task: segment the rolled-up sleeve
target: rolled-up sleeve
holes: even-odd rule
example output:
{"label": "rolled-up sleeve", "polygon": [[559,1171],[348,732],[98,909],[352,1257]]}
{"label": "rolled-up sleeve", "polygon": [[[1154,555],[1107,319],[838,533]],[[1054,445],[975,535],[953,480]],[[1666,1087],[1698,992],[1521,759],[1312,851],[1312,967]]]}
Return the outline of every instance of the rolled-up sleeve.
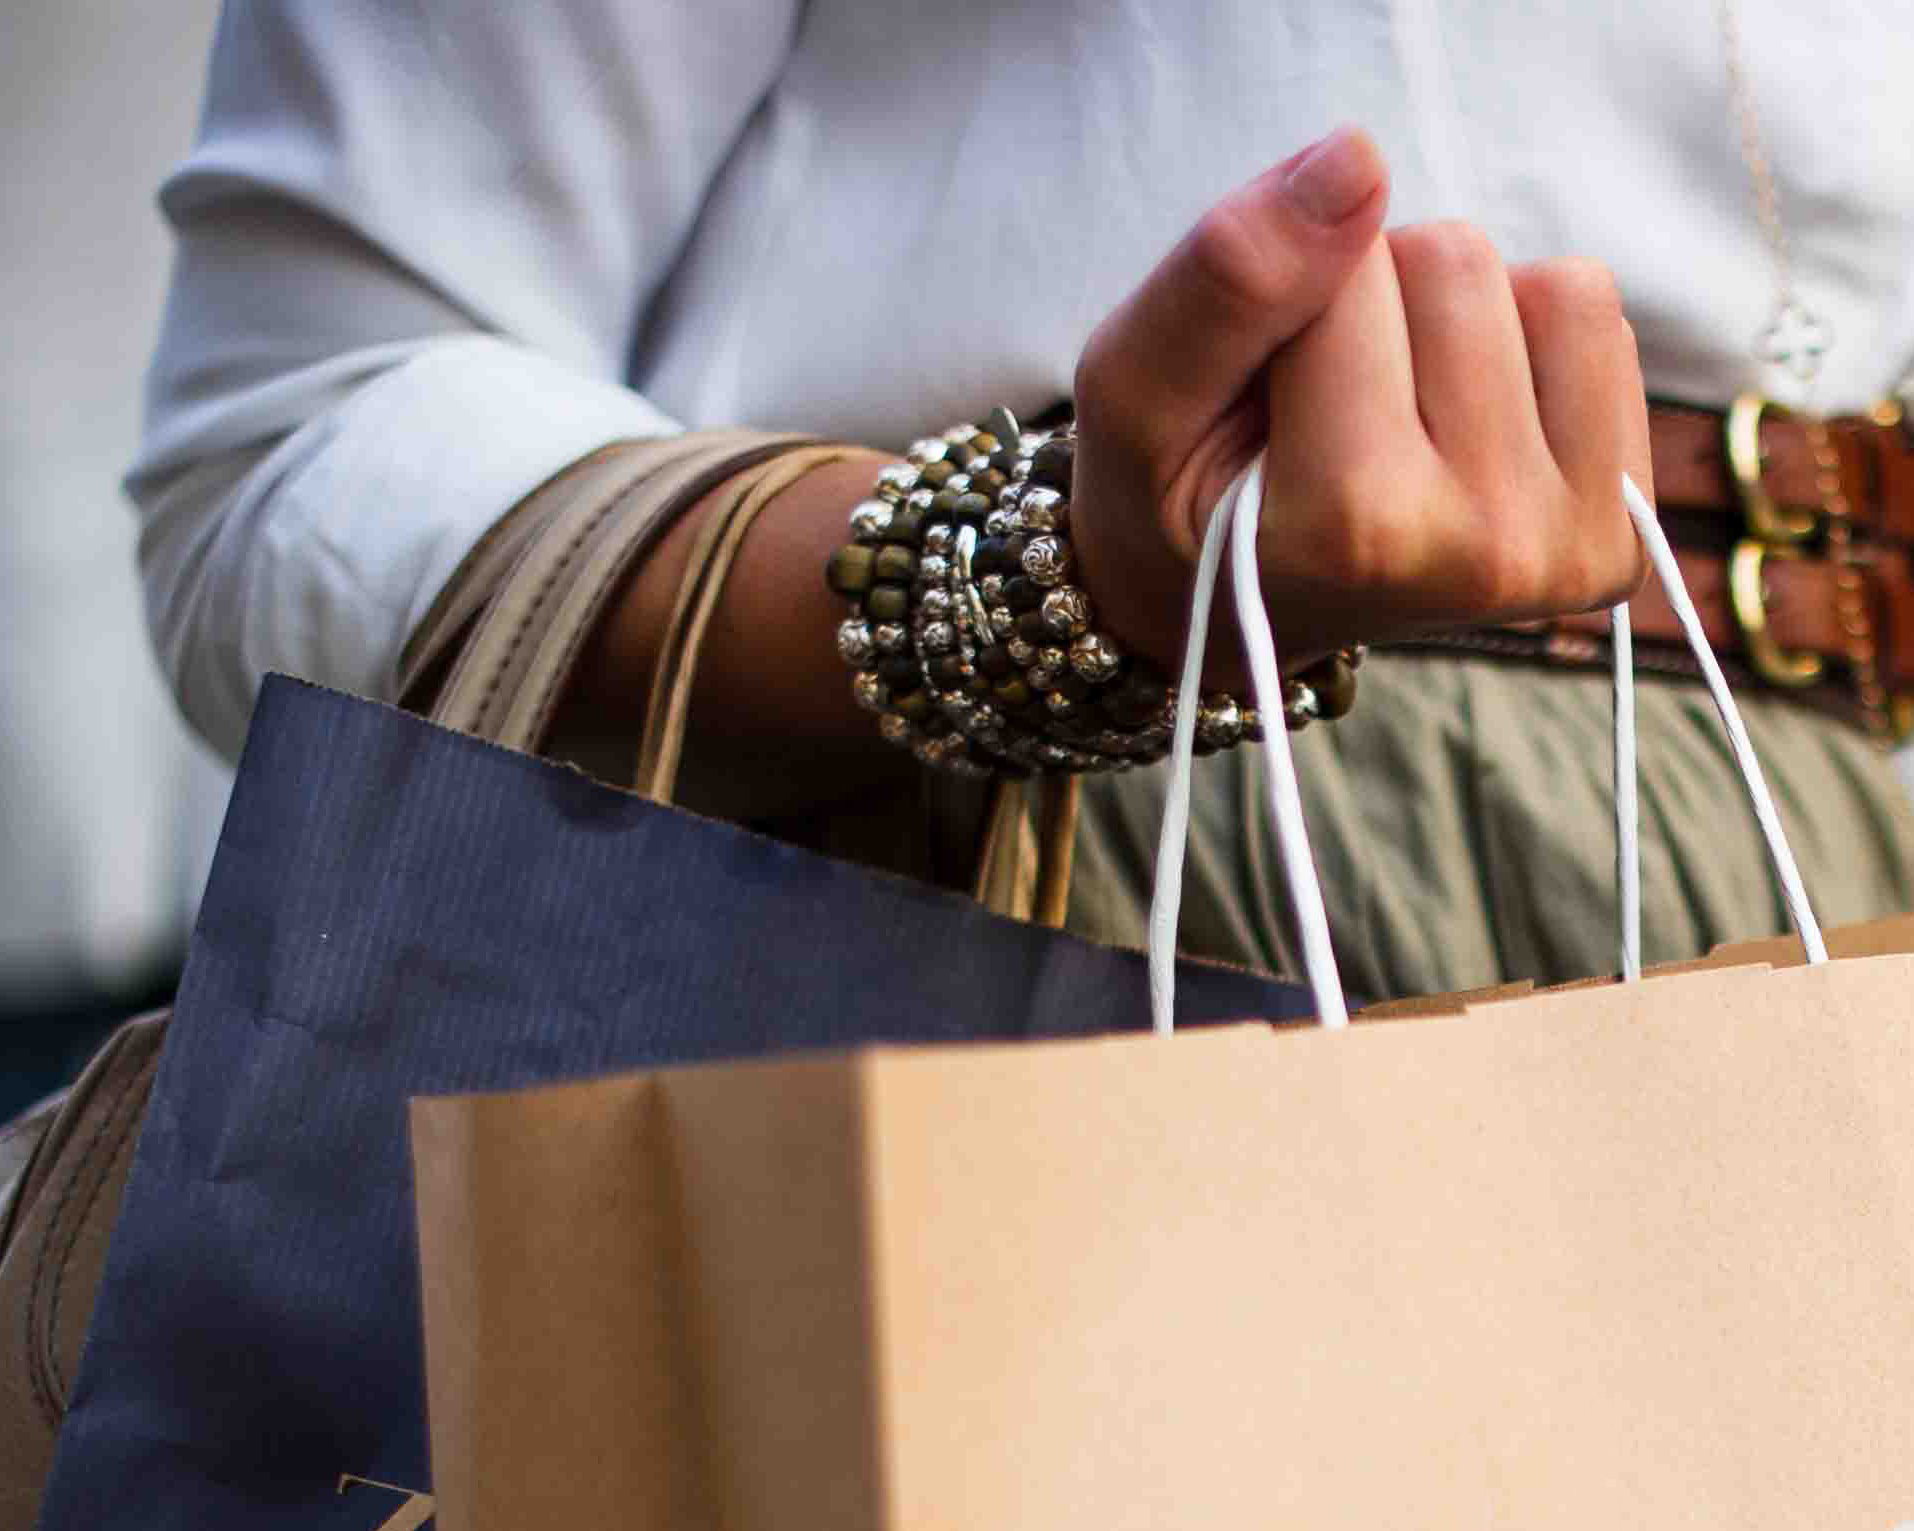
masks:
{"label": "rolled-up sleeve", "polygon": [[127,484],[142,516],[141,563],[154,643],[188,718],[220,750],[237,751],[262,673],[276,668],[374,696],[390,696],[403,640],[482,531],[547,477],[611,440],[670,432],[677,423],[625,384],[635,333],[696,220],[709,184],[778,74],[789,46],[795,0],[683,0],[675,5],[576,0],[528,9],[410,0],[230,0],[216,40],[200,143],[160,199],[179,241],[172,287],[149,384],[146,437]]}

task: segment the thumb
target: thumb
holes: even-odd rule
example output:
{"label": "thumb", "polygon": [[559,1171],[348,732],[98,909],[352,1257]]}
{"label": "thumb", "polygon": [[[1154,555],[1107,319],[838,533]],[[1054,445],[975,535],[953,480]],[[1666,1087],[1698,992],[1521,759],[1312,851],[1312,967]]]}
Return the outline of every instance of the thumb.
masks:
{"label": "thumb", "polygon": [[1387,169],[1377,147],[1361,129],[1345,126],[1256,178],[1212,209],[1093,334],[1077,373],[1077,406],[1084,426],[1171,470],[1240,397],[1273,353],[1325,310],[1376,238],[1387,203]]}

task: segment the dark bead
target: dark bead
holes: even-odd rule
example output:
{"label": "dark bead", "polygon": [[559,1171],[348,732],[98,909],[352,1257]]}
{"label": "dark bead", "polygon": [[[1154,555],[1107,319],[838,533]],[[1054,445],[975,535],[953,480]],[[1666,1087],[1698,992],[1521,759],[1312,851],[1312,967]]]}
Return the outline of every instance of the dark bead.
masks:
{"label": "dark bead", "polygon": [[930,507],[931,519],[936,522],[949,522],[955,519],[957,506],[962,497],[960,493],[947,489],[939,489],[933,497]]}
{"label": "dark bead", "polygon": [[830,555],[825,573],[827,584],[835,593],[854,599],[870,590],[874,577],[875,549],[854,544],[840,546]]}
{"label": "dark bead", "polygon": [[917,686],[921,678],[919,664],[914,658],[898,655],[883,659],[877,667],[877,675],[892,692],[911,690]]}
{"label": "dark bead", "polygon": [[1322,718],[1332,720],[1346,716],[1355,706],[1358,680],[1355,668],[1339,656],[1333,656],[1328,660],[1306,672],[1304,676],[1316,691]]}
{"label": "dark bead", "polygon": [[916,577],[917,570],[917,558],[909,548],[888,543],[877,550],[873,570],[875,579],[885,583],[906,584]]}
{"label": "dark bead", "polygon": [[1014,673],[1016,668],[1003,643],[988,645],[978,653],[976,663],[979,670],[986,676],[993,680],[1001,679]]}
{"label": "dark bead", "polygon": [[1033,693],[1027,683],[1019,675],[1013,675],[996,683],[992,692],[1006,707],[1021,708],[1028,706],[1033,698]]}
{"label": "dark bead", "polygon": [[929,672],[934,683],[943,690],[952,690],[960,688],[966,678],[964,674],[964,660],[958,654],[947,654],[933,658],[928,665]]}
{"label": "dark bead", "polygon": [[1057,641],[1043,617],[1041,609],[1024,611],[1017,617],[1015,629],[1017,636],[1034,645],[1045,646]]}
{"label": "dark bead", "polygon": [[972,698],[982,699],[989,696],[992,691],[992,683],[989,678],[981,674],[976,674],[968,678],[963,688]]}
{"label": "dark bead", "polygon": [[1125,690],[1103,700],[1103,708],[1120,729],[1135,729],[1155,720],[1162,711],[1162,700],[1152,701],[1145,695],[1141,695]]}
{"label": "dark bead", "polygon": [[1039,447],[1033,458],[1030,479],[1068,495],[1071,488],[1074,452],[1074,442],[1068,438],[1051,439]]}
{"label": "dark bead", "polygon": [[944,460],[954,465],[956,471],[966,471],[980,455],[976,449],[967,443],[954,443],[950,444]]}
{"label": "dark bead", "polygon": [[922,689],[903,696],[893,696],[891,703],[892,710],[914,722],[920,721],[929,715],[932,709],[932,700],[928,691]]}
{"label": "dark bead", "polygon": [[1092,686],[1072,671],[1061,677],[1054,689],[1061,693],[1074,703],[1080,703],[1089,699],[1092,694]]}
{"label": "dark bead", "polygon": [[884,539],[888,543],[915,546],[920,542],[925,521],[924,511],[907,505],[900,505],[894,508]]}
{"label": "dark bead", "polygon": [[954,508],[956,518],[980,527],[994,507],[993,499],[977,492],[967,492],[958,498]]}
{"label": "dark bead", "polygon": [[1005,488],[1009,481],[1007,475],[993,468],[988,468],[971,474],[971,491],[985,496],[994,505],[1000,492]]}
{"label": "dark bead", "polygon": [[1007,580],[1004,588],[1005,602],[1013,612],[1029,611],[1040,607],[1045,591],[1025,575],[1018,575]]}
{"label": "dark bead", "polygon": [[1013,534],[1005,538],[1004,551],[1006,566],[1001,572],[1012,576],[1021,574],[1023,557],[1029,539],[1021,534]]}
{"label": "dark bead", "polygon": [[864,612],[869,619],[880,622],[903,622],[909,615],[909,593],[902,585],[879,585],[872,589],[865,599]]}
{"label": "dark bead", "polygon": [[973,572],[979,578],[989,575],[1015,572],[1021,565],[1008,563],[1005,557],[1006,539],[1001,537],[986,537],[978,544],[973,557]]}
{"label": "dark bead", "polygon": [[957,466],[946,458],[925,466],[919,473],[920,486],[940,491],[946,482],[958,472]]}
{"label": "dark bead", "polygon": [[1007,481],[1013,471],[1018,460],[1018,455],[1015,449],[1010,447],[1002,447],[990,457],[991,468],[1004,476]]}

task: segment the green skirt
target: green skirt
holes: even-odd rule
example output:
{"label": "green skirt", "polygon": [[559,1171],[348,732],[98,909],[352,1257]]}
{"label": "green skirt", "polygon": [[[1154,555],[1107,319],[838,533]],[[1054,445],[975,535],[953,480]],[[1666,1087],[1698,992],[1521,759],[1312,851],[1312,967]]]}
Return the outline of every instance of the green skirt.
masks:
{"label": "green skirt", "polygon": [[[1348,719],[1293,736],[1310,835],[1346,989],[1368,998],[1440,992],[1524,978],[1552,983],[1616,970],[1617,952],[1610,683],[1606,675],[1443,656],[1377,655],[1364,667],[1359,705]],[[1721,942],[1786,930],[1787,915],[1719,720],[1701,684],[1643,676],[1638,688],[1644,961],[1688,959]],[[1857,730],[1770,694],[1738,698],[1818,915],[1830,927],[1914,908],[1914,809],[1892,758]],[[1259,752],[1244,748],[1198,762],[1180,939],[1183,950],[1281,973],[1298,973],[1293,922],[1262,800]],[[1166,774],[1161,767],[1085,782],[1069,927],[1096,940],[1142,947]]]}

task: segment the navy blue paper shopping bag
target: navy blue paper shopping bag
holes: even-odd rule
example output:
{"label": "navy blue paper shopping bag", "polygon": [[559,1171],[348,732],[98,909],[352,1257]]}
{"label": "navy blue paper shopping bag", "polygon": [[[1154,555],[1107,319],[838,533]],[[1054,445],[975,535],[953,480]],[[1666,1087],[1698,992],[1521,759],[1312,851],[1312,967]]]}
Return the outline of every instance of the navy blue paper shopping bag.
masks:
{"label": "navy blue paper shopping bag", "polygon": [[[1148,1026],[1143,959],[991,916],[964,899],[836,862],[599,786],[575,772],[441,729],[398,711],[275,677],[265,685],[233,795],[63,1433],[42,1526],[355,1531],[419,1523],[429,1474],[406,1116],[412,1094],[509,1088],[615,1069],[883,1040],[1002,1038]],[[1237,972],[1188,966],[1177,991],[1190,1020],[1307,1014],[1303,992]]]}

